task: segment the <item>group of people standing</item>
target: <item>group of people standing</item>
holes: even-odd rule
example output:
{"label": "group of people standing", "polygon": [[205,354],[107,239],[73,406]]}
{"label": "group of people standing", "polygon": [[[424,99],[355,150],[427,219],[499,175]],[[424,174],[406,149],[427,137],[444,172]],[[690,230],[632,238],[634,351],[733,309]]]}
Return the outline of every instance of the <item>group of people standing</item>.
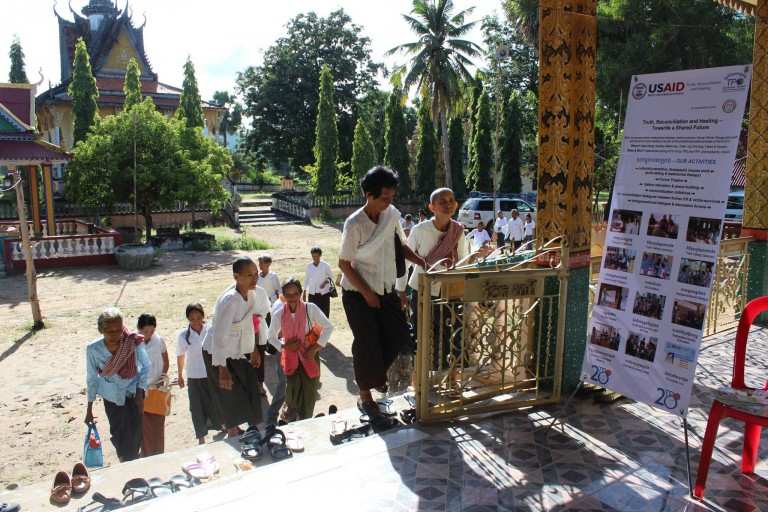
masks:
{"label": "group of people standing", "polygon": [[510,216],[508,219],[502,211],[497,212],[497,217],[487,224],[479,220],[476,227],[466,235],[470,241],[473,251],[477,251],[484,246],[488,245],[495,241],[497,247],[501,247],[507,244],[511,245],[516,249],[520,248],[523,244],[533,240],[535,232],[535,224],[530,213],[526,215],[524,220],[516,209],[510,211]]}

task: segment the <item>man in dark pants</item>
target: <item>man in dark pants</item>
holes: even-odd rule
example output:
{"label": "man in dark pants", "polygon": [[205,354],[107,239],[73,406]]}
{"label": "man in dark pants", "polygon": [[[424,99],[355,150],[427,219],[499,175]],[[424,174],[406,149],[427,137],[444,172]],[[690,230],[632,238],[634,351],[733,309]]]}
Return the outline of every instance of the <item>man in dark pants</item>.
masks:
{"label": "man in dark pants", "polygon": [[381,418],[382,414],[372,397],[371,390],[385,391],[387,371],[397,356],[401,347],[410,337],[404,311],[407,301],[403,290],[395,291],[397,276],[395,249],[395,237],[400,238],[404,258],[424,267],[425,263],[423,258],[415,254],[405,243],[405,237],[400,221],[400,213],[392,204],[398,184],[398,174],[387,168],[379,166],[370,170],[361,181],[361,187],[366,199],[366,204],[346,219],[342,235],[342,244],[339,256],[339,266],[343,274],[341,284],[343,291],[342,302],[354,338],[352,347],[354,372],[360,395],[360,408],[373,419]]}
{"label": "man in dark pants", "polygon": [[333,280],[333,274],[330,265],[326,262],[322,260],[322,249],[317,246],[311,248],[312,263],[307,266],[305,274],[304,287],[304,295],[303,300],[314,304],[318,306],[328,319],[330,317],[331,284]]}

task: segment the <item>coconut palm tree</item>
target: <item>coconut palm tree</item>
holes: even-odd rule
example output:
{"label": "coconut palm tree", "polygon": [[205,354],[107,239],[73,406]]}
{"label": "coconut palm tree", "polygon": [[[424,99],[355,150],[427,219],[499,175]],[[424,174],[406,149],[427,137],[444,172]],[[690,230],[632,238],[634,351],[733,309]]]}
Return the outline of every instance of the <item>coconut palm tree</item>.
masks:
{"label": "coconut palm tree", "polygon": [[508,20],[530,45],[537,49],[538,45],[539,17],[539,0],[505,0],[504,7]]}
{"label": "coconut palm tree", "polygon": [[413,0],[413,6],[410,14],[402,16],[418,37],[417,41],[397,46],[389,51],[388,56],[402,51],[410,58],[405,75],[404,90],[410,90],[415,84],[432,98],[431,113],[435,123],[439,122],[441,127],[441,142],[445,172],[445,185],[451,186],[451,177],[447,115],[460,92],[459,84],[464,80],[472,79],[467,67],[473,65],[471,58],[481,56],[481,49],[476,43],[461,38],[478,22],[466,22],[466,17],[473,12],[474,7],[466,9],[454,14],[454,5],[452,0]]}

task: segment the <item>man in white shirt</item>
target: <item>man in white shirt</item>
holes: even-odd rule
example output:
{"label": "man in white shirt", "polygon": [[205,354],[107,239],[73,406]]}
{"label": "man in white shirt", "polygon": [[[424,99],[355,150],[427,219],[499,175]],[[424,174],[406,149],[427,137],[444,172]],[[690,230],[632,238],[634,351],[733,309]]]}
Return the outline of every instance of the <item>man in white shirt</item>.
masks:
{"label": "man in white shirt", "polygon": [[504,215],[502,211],[499,211],[496,218],[493,226],[494,230],[497,247],[502,247],[505,242],[506,232],[508,220]]}
{"label": "man in white shirt", "polygon": [[490,243],[491,238],[482,221],[478,221],[476,229],[472,230],[467,236],[466,238],[471,241],[471,246],[472,252],[476,252],[483,248],[489,241]]}
{"label": "man in white shirt", "polygon": [[303,300],[317,305],[322,310],[326,317],[330,318],[330,300],[331,284],[333,280],[333,274],[330,265],[322,260],[322,249],[317,246],[311,248],[311,256],[313,261],[307,266],[305,274],[304,285]]}
{"label": "man in white shirt", "polygon": [[511,212],[511,217],[507,224],[507,239],[512,242],[515,249],[518,249],[522,244],[524,236],[524,224],[522,219],[520,218],[517,210],[514,208]]}
{"label": "man in white shirt", "polygon": [[278,275],[270,270],[272,259],[271,255],[267,254],[258,257],[258,262],[259,272],[257,281],[257,285],[265,290],[269,299],[271,304],[273,304],[279,299],[280,289],[281,287]]}
{"label": "man in white shirt", "polygon": [[408,304],[403,289],[399,297],[395,291],[398,274],[396,261],[395,236],[401,241],[403,257],[423,267],[426,262],[407,246],[400,220],[400,213],[392,204],[399,181],[397,173],[382,166],[377,166],[369,171],[361,181],[361,187],[366,199],[366,204],[348,217],[344,224],[339,262],[343,275],[341,285],[343,289],[342,302],[354,338],[352,348],[355,377],[360,391],[360,409],[374,421],[386,428],[384,417],[371,395],[372,388],[384,392],[387,388],[387,371],[411,336],[403,307]]}

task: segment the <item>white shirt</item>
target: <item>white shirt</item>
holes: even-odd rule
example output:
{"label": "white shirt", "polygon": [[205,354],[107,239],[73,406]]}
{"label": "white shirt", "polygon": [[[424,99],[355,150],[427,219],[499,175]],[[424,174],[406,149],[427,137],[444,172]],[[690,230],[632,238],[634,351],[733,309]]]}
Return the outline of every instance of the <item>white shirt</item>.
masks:
{"label": "white shirt", "polygon": [[[416,253],[425,258],[437,244],[444,233],[437,229],[432,219],[417,225],[412,229],[407,241],[408,246]],[[407,284],[413,289],[418,290],[419,276],[425,270],[420,266],[408,261],[407,263],[408,267],[413,267],[413,272]],[[469,254],[469,246],[467,238],[461,236],[458,241],[457,248],[458,259],[461,260]],[[398,289],[404,289],[407,278],[407,268],[406,275],[398,279]],[[432,295],[435,296],[439,294],[439,283],[435,283],[432,288]]]}
{"label": "white shirt", "polygon": [[[253,315],[260,315],[263,319],[270,310],[270,303],[266,293],[260,286],[248,292],[248,301],[244,300],[233,284],[219,298],[216,302],[212,326],[204,340],[202,348],[212,356],[212,362],[214,366],[226,366],[226,359],[239,359],[252,352],[255,347],[255,334],[253,326]],[[260,328],[258,344],[265,345],[267,337],[267,328]]]}
{"label": "white shirt", "polygon": [[271,303],[274,303],[279,297],[281,287],[278,275],[274,272],[270,271],[266,276],[262,276],[260,271],[258,276],[257,285],[264,289]]}
{"label": "white shirt", "polygon": [[[390,205],[387,209],[381,212],[378,223],[374,223],[365,212],[363,208],[358,209],[346,219],[343,230],[341,248],[338,258],[351,262],[352,266],[367,284],[373,292],[382,295],[392,290],[397,282],[394,242],[395,233],[399,236],[401,241],[405,242],[406,238],[400,223],[400,213],[395,207]],[[341,285],[344,290],[358,291],[344,274]]]}
{"label": "white shirt", "polygon": [[333,280],[333,274],[330,265],[324,261],[321,260],[316,267],[313,262],[308,265],[305,272],[304,289],[308,294],[326,294],[330,292],[330,286],[327,279]]}
{"label": "white shirt", "polygon": [[[203,341],[210,328],[205,322],[199,335],[194,329],[188,328],[181,329],[178,333],[177,338],[177,346],[176,350],[177,356],[185,355],[185,364],[184,369],[187,379],[203,379],[207,377],[207,373],[202,354]],[[187,332],[189,332],[189,338],[187,342]]]}
{"label": "white shirt", "polygon": [[536,222],[533,221],[525,223],[524,228],[524,233],[526,237],[530,237],[533,238],[535,229],[535,223]]}
{"label": "white shirt", "polygon": [[506,233],[506,230],[508,222],[507,218],[502,216],[502,218],[495,217],[494,222],[494,232],[503,234]]}
{"label": "white shirt", "polygon": [[[323,313],[318,306],[312,303],[306,303],[308,321],[305,330],[305,334],[309,332],[310,326],[316,324],[321,326],[322,330],[317,342],[322,347],[326,346],[329,339],[334,328],[329,319]],[[268,340],[270,344],[280,351],[282,350],[285,340],[280,336],[282,316],[287,310],[288,314],[295,315],[295,313],[291,313],[286,303],[281,303],[276,305],[271,314],[271,321]]]}
{"label": "white shirt", "polygon": [[523,238],[523,229],[524,227],[522,218],[518,216],[517,218],[510,218],[507,224],[507,238],[511,240],[517,241],[521,241]]}
{"label": "white shirt", "polygon": [[472,240],[471,244],[473,253],[478,250],[486,243],[490,241],[491,238],[486,229],[479,230],[476,228],[465,237],[468,239]]}
{"label": "white shirt", "polygon": [[155,385],[163,374],[163,359],[162,354],[167,352],[167,348],[164,340],[155,332],[150,339],[145,342],[145,349],[150,361],[150,367],[148,377],[148,383],[150,386]]}

